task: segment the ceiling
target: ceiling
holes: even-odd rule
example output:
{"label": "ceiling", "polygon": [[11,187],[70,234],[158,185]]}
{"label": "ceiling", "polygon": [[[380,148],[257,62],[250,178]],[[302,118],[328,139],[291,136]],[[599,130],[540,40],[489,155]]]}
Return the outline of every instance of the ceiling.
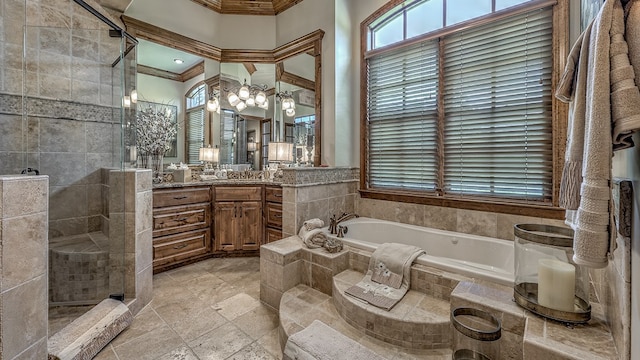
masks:
{"label": "ceiling", "polygon": [[[258,15],[276,15],[304,0],[190,0],[209,9],[222,14]],[[123,13],[133,0],[98,0],[101,6]]]}
{"label": "ceiling", "polygon": [[[173,73],[180,74],[203,60],[201,57],[172,48],[168,47],[149,41],[142,39],[138,39],[137,54],[138,54],[137,61],[138,64],[162,70],[168,71]],[[181,64],[178,64],[173,61],[177,58],[185,61]]]}

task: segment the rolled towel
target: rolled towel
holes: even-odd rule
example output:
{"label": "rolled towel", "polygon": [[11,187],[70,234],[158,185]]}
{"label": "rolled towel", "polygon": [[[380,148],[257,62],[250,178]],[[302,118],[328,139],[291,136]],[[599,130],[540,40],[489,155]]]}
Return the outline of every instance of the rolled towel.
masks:
{"label": "rolled towel", "polygon": [[322,229],[313,229],[313,230],[306,232],[304,236],[301,236],[303,242],[307,247],[312,249],[317,248],[323,247],[326,241],[327,241],[327,237],[324,233]]}
{"label": "rolled towel", "polygon": [[314,219],[310,219],[304,222],[303,225],[306,229],[308,231],[318,228],[324,227],[324,221],[318,218],[312,218]]}

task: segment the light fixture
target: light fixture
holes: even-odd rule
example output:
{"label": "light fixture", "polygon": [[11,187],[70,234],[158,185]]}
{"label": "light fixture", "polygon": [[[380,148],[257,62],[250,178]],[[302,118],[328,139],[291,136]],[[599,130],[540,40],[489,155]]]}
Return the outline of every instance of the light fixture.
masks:
{"label": "light fixture", "polygon": [[205,164],[205,170],[207,169],[211,169],[211,163],[218,163],[219,159],[219,149],[217,148],[213,148],[209,145],[206,147],[201,147],[199,150],[199,161],[203,161]]}
{"label": "light fixture", "polygon": [[257,143],[255,142],[248,142],[247,145],[247,151],[251,152],[255,152],[257,149]]}
{"label": "light fixture", "polygon": [[271,162],[293,162],[293,144],[284,142],[269,142],[268,147],[268,160]]}
{"label": "light fixture", "polygon": [[218,98],[218,93],[214,91],[213,90],[210,94],[209,99],[207,102],[207,110],[211,112],[218,112],[220,107],[219,101]]}
{"label": "light fixture", "polygon": [[137,90],[133,89],[130,93],[130,99],[132,103],[137,103],[138,97]]}
{"label": "light fixture", "polygon": [[175,58],[173,59],[174,63],[178,64],[182,64],[185,62],[181,59],[179,58]]}
{"label": "light fixture", "polygon": [[285,114],[289,117],[293,117],[295,114],[295,109],[293,108],[289,108],[285,110]]}
{"label": "light fixture", "polygon": [[283,91],[285,92],[281,92],[276,95],[280,100],[281,104],[281,109],[286,112],[284,113],[288,116],[291,117],[295,115],[295,102],[293,98],[293,94],[292,93],[288,91]]}
{"label": "light fixture", "polygon": [[123,107],[126,108],[130,108],[131,104],[131,100],[130,96],[124,96],[123,99]]}
{"label": "light fixture", "polygon": [[230,105],[235,107],[239,113],[248,107],[253,107],[258,106],[258,107],[266,110],[269,108],[268,99],[266,93],[267,85],[259,85],[247,84],[246,79],[245,79],[243,84],[239,88],[225,89],[228,92],[227,99]]}

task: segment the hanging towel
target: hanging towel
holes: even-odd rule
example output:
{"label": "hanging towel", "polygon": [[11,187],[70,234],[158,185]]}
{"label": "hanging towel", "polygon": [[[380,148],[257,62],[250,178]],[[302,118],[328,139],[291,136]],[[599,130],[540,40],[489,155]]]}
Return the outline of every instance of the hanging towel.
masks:
{"label": "hanging towel", "polygon": [[[408,245],[392,243],[382,244],[371,256],[367,273],[361,281],[347,289],[345,293],[364,301],[370,304],[388,311],[400,301],[409,289],[410,281],[410,271],[411,265],[416,258],[426,252],[418,247]],[[377,271],[383,267],[389,270],[393,269],[395,275],[391,282],[397,281],[399,276],[400,284],[398,288],[388,284],[387,281],[383,280],[386,276],[383,271],[380,275],[377,282],[372,279]]]}
{"label": "hanging towel", "polygon": [[574,46],[567,60],[567,65],[557,90],[556,97],[563,101],[571,101],[566,154],[561,185],[560,204],[567,209],[566,223],[574,229],[574,261],[578,264],[596,268],[605,267],[608,262],[612,234],[610,230],[611,216],[611,168],[613,151],[632,146],[631,134],[640,127],[640,93],[635,83],[635,73],[629,61],[628,49],[624,36],[624,14],[620,0],[606,0],[599,13]]}

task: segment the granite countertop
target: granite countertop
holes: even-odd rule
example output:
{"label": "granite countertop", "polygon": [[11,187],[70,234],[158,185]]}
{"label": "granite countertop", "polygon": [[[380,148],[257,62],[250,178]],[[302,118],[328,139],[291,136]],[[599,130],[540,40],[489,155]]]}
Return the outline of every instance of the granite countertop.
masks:
{"label": "granite countertop", "polygon": [[216,180],[197,181],[185,182],[165,182],[156,184],[152,184],[154,189],[159,188],[178,188],[198,186],[225,185],[269,185],[280,186],[282,182],[278,181],[274,181],[255,179],[218,179]]}

